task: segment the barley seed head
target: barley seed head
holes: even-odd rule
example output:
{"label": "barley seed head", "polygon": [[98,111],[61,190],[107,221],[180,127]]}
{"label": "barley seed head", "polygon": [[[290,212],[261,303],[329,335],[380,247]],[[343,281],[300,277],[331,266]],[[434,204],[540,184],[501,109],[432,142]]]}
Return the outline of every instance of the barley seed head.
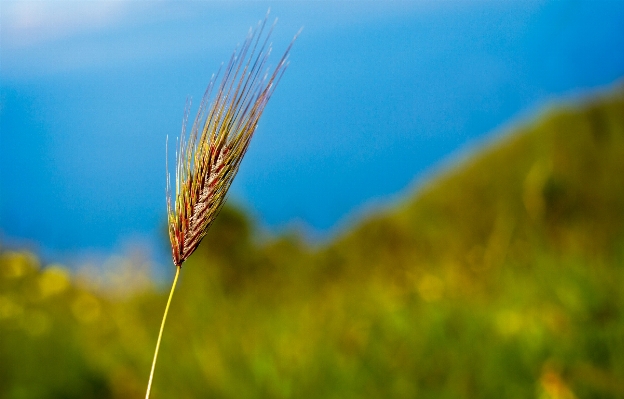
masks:
{"label": "barley seed head", "polygon": [[269,40],[274,24],[264,36],[266,17],[255,30],[251,29],[240,49],[235,50],[224,70],[223,76],[213,75],[202,100],[196,117],[187,135],[186,129],[188,122],[189,104],[186,108],[181,136],[177,145],[176,164],[175,197],[173,206],[170,179],[167,173],[167,194],[168,226],[174,264],[179,267],[196,249],[220,210],[226,198],[227,192],[235,176],[265,107],[287,66],[288,55],[294,41],[289,45],[277,66],[271,71],[266,67],[271,50]]}

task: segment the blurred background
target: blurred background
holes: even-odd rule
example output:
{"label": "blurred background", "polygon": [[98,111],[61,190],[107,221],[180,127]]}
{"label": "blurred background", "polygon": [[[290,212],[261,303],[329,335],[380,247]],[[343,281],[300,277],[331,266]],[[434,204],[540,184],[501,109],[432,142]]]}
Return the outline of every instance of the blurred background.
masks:
{"label": "blurred background", "polygon": [[290,66],[265,111],[225,207],[197,252],[185,263],[165,331],[153,387],[153,398],[347,398],[624,398],[624,40],[624,1],[434,2],[277,2],[1,1],[0,18],[0,398],[126,398],[143,396],[173,268],[165,227],[166,136],[172,142],[179,136],[186,100],[191,98],[193,113],[211,76],[271,8],[270,20],[280,18],[273,34],[273,66],[301,26],[303,30],[292,49]]}

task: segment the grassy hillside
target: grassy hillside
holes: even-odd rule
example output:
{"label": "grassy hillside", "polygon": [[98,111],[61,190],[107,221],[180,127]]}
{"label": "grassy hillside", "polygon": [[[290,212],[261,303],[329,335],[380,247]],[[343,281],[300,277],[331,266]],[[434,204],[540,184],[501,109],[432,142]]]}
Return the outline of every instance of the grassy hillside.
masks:
{"label": "grassy hillside", "polygon": [[[153,389],[153,398],[624,398],[624,153],[624,90],[619,90],[580,106],[558,109],[508,135],[432,181],[396,208],[372,215],[324,247],[312,250],[295,235],[260,241],[243,212],[226,207],[198,251],[185,265],[165,332]],[[58,266],[40,268],[35,258],[25,253],[5,252],[0,255],[0,398],[142,398],[166,294],[150,286],[127,297],[96,290]]]}

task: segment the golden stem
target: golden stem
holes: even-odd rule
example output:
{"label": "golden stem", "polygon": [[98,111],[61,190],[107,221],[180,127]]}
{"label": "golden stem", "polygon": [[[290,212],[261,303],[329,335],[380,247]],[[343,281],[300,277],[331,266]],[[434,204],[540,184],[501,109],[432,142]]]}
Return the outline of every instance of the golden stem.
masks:
{"label": "golden stem", "polygon": [[158,337],[155,351],[150,374],[146,395],[146,399],[149,399],[152,381],[154,373],[155,367],[161,341],[163,331],[169,308],[171,301],[176,285],[181,267],[176,265],[176,272],[172,286],[166,306],[161,325]]}

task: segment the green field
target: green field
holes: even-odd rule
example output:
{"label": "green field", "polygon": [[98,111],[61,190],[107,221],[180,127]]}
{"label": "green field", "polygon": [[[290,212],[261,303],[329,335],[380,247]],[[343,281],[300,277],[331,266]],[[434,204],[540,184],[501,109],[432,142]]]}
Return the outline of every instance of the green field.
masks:
{"label": "green field", "polygon": [[[296,234],[264,238],[243,211],[226,206],[196,253],[185,263],[168,319],[155,376],[152,398],[619,398],[624,398],[624,90],[621,86],[606,94],[574,105],[558,107],[501,136],[476,153],[441,172],[395,206],[370,214],[328,243],[312,247]],[[143,398],[168,287],[150,282],[148,269],[135,260],[119,259],[111,270],[94,279],[55,265],[43,265],[31,254],[6,250],[0,253],[0,399],[72,398]]]}

